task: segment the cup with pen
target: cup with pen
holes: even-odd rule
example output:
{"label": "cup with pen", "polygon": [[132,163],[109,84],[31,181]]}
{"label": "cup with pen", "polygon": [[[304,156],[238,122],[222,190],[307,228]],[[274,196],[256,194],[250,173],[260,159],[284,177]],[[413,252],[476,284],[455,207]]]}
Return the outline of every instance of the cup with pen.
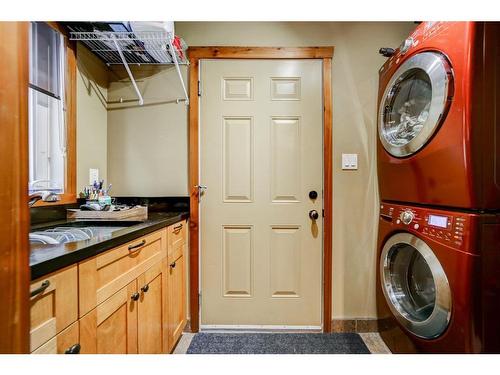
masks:
{"label": "cup with pen", "polygon": [[103,188],[104,184],[104,179],[99,181],[94,181],[93,185],[86,186],[81,194],[80,193],[81,197],[86,199],[86,203],[79,208],[83,210],[102,211],[107,211],[112,210],[112,200],[109,194],[112,184],[109,184],[107,188]]}

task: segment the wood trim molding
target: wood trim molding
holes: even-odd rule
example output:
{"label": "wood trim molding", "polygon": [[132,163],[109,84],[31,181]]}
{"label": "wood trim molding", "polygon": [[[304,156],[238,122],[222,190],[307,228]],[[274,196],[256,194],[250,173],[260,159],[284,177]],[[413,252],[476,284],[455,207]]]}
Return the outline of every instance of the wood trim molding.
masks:
{"label": "wood trim molding", "polygon": [[188,56],[190,61],[189,72],[189,183],[188,190],[190,194],[190,229],[189,234],[190,252],[189,265],[190,289],[189,293],[190,303],[190,314],[191,332],[199,332],[199,203],[198,190],[199,176],[199,99],[198,94],[199,60],[204,59],[322,59],[323,65],[323,101],[324,167],[324,197],[323,270],[323,332],[331,332],[332,326],[332,202],[332,92],[331,70],[334,47],[235,47],[194,47],[188,48]]}
{"label": "wood trim molding", "polygon": [[190,59],[207,59],[211,58],[224,59],[232,59],[230,58],[241,59],[247,58],[256,59],[312,59],[333,58],[334,47],[248,47],[198,47],[190,47],[188,52]]}
{"label": "wood trim molding", "polygon": [[29,353],[29,286],[30,278],[28,242],[29,214],[27,189],[28,185],[28,111],[27,90],[29,79],[28,50],[28,22],[0,22],[0,38],[5,42],[0,45],[0,80],[2,84],[0,88],[0,126],[1,130],[0,143],[0,179],[2,186],[0,193],[0,258],[0,301],[0,353]]}
{"label": "wood trim molding", "polygon": [[332,58],[323,58],[323,146],[324,168],[323,187],[324,191],[323,208],[323,224],[324,228],[323,239],[323,245],[324,249],[323,254],[323,330],[331,333],[332,301],[332,232],[333,228],[332,224],[333,198],[333,174],[332,127]]}
{"label": "wood trim molding", "polygon": [[191,328],[191,332],[198,332],[199,328],[199,311],[200,307],[199,300],[199,228],[199,206],[198,187],[197,189],[199,164],[198,158],[199,154],[198,135],[199,116],[198,109],[199,105],[198,92],[199,60],[195,58],[191,58],[189,68],[189,184],[188,188],[189,194],[189,293],[189,301]]}

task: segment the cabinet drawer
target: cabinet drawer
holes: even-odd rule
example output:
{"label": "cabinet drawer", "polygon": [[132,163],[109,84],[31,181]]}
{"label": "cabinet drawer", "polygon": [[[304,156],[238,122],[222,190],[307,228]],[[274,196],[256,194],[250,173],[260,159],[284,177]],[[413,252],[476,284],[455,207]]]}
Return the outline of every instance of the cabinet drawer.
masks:
{"label": "cabinet drawer", "polygon": [[153,265],[166,257],[167,253],[167,233],[166,229],[162,229],[101,254],[88,260],[79,263],[79,287],[80,317],[84,315],[118,291],[127,285],[142,273]]}
{"label": "cabinet drawer", "polygon": [[178,246],[184,245],[186,242],[187,229],[186,231],[187,221],[182,221],[168,227],[168,234],[169,250]]}
{"label": "cabinet drawer", "polygon": [[31,293],[30,302],[30,351],[32,352],[44,344],[78,319],[78,281],[77,266],[73,265],[65,269],[56,272],[32,282],[30,288]]}
{"label": "cabinet drawer", "polygon": [[[77,321],[71,325],[67,328],[31,353],[34,354],[79,354],[80,345],[79,342],[79,322]],[[74,353],[69,353],[70,349]]]}

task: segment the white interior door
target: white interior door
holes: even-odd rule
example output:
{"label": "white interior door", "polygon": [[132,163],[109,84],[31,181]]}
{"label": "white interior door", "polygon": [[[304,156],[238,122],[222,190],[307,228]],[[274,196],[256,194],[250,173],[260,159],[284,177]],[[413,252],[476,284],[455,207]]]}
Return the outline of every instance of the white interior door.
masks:
{"label": "white interior door", "polygon": [[[207,186],[200,203],[201,263],[201,328],[228,326],[290,327],[297,326],[316,328],[321,327],[322,285],[322,82],[321,60],[203,60],[201,67],[200,162],[200,183]],[[309,214],[314,209],[320,214],[317,220],[310,219]],[[308,194],[313,191],[317,192],[317,199],[311,199]]]}

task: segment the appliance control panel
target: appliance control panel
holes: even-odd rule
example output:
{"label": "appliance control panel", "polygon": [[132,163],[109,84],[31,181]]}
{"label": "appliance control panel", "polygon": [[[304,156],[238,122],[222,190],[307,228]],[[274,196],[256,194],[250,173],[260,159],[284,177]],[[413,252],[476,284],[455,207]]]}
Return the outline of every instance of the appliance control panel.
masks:
{"label": "appliance control panel", "polygon": [[419,45],[425,42],[429,39],[436,38],[441,34],[445,33],[451,26],[454,22],[432,21],[425,22],[422,22],[412,33],[409,37],[402,41],[402,42],[395,52],[380,69],[379,72],[386,71],[394,65],[398,65],[406,55],[410,54],[419,47]]}
{"label": "appliance control panel", "polygon": [[380,208],[380,214],[381,218],[404,230],[411,232],[417,232],[424,236],[447,245],[461,250],[470,235],[471,221],[471,214],[417,207],[400,205],[388,203],[381,203]]}

